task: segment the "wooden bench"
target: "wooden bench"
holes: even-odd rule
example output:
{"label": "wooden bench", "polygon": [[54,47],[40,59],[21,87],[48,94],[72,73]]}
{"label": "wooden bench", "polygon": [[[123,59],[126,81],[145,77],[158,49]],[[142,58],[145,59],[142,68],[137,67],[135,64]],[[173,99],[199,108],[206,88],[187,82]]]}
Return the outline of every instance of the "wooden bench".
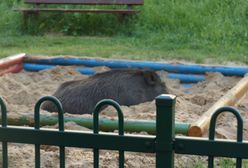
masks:
{"label": "wooden bench", "polygon": [[[132,6],[142,5],[144,4],[144,0],[24,0],[24,3],[28,4],[32,4],[35,5],[31,8],[25,8],[15,9],[15,10],[23,13],[24,15],[24,24],[26,24],[26,19],[28,14],[38,14],[41,12],[62,12],[71,13],[75,12],[82,13],[101,13],[114,14],[118,14],[121,16],[123,16],[137,13],[140,11],[132,8],[134,7]],[[107,6],[111,5],[110,8],[106,9],[97,9],[93,8],[89,9],[84,9],[78,8],[74,9],[63,8],[59,7],[61,8],[48,7],[52,5],[96,5],[102,5]],[[126,8],[121,8],[118,6],[126,6]]]}

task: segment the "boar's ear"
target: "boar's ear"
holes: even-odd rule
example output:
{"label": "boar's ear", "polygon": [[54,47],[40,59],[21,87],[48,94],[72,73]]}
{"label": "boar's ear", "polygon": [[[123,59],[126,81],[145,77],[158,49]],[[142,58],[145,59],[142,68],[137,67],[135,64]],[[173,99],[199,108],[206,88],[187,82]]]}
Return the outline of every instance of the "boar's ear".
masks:
{"label": "boar's ear", "polygon": [[146,71],[142,72],[144,73],[144,80],[145,80],[147,84],[152,85],[154,85],[160,81],[159,77],[158,76],[155,72],[151,71]]}

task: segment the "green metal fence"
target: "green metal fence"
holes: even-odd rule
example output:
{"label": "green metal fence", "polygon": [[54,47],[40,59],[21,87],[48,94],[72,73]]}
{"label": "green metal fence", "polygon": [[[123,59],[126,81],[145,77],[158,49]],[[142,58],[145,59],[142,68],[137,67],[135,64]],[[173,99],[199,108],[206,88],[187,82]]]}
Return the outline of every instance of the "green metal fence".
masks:
{"label": "green metal fence", "polygon": [[[59,101],[53,97],[43,97],[36,103],[34,116],[35,120],[35,124],[34,129],[30,129],[21,127],[8,127],[7,122],[6,106],[1,98],[0,101],[2,116],[2,125],[0,128],[0,140],[2,143],[3,168],[8,168],[8,142],[15,143],[35,144],[35,167],[40,168],[40,145],[50,145],[59,146],[60,150],[60,166],[61,168],[65,167],[65,147],[70,147],[89,148],[93,149],[94,155],[94,166],[95,168],[99,167],[99,149],[114,150],[119,152],[119,167],[124,167],[124,152],[126,151],[152,153],[156,153],[156,168],[170,168],[174,167],[174,154],[176,153],[180,154],[208,156],[209,163],[208,167],[213,167],[214,157],[224,157],[237,158],[237,167],[242,167],[242,158],[248,159],[248,143],[242,141],[242,136],[243,122],[237,110],[231,107],[224,107],[217,110],[211,119],[209,139],[188,137],[175,137],[175,103],[176,97],[172,95],[162,95],[156,98],[156,116],[156,136],[134,136],[124,135],[124,124],[123,115],[119,105],[112,100],[101,100],[96,106],[93,119],[94,124],[93,133],[89,132],[71,132],[64,131],[64,120],[62,107]],[[238,121],[237,142],[214,140],[216,120],[219,114],[227,111],[232,113],[236,116]],[[112,105],[116,110],[119,118],[118,122],[119,134],[99,134],[99,115],[101,108],[106,105]],[[57,131],[40,129],[40,105],[45,101],[51,101],[58,107],[59,111],[58,119],[59,125],[59,130]]]}

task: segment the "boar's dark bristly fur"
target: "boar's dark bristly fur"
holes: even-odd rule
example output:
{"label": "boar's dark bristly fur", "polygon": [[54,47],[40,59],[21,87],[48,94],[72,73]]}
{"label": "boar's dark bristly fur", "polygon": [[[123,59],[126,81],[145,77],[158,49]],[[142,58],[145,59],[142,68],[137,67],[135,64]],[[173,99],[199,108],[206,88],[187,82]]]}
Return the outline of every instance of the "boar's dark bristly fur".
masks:
{"label": "boar's dark bristly fur", "polygon": [[[162,82],[160,78],[155,71],[150,70],[128,69],[122,69],[118,70],[112,70],[105,72],[93,75],[86,79],[82,80],[69,81],[62,84],[60,86],[54,94],[61,102],[65,112],[75,114],[92,114],[96,103],[103,99],[112,99],[116,101],[121,105],[125,105],[127,106],[134,105],[148,101],[151,101],[157,96],[164,93],[167,93],[167,89],[164,82]],[[42,104],[42,109],[52,112],[56,112],[57,108],[50,102],[46,102]]]}

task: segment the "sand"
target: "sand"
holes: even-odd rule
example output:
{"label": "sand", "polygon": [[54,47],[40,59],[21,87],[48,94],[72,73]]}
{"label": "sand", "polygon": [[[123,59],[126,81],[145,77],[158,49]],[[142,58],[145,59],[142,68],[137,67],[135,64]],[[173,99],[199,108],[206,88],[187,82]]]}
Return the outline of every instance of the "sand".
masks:
{"label": "sand", "polygon": [[[89,77],[75,72],[73,67],[58,67],[55,69],[42,71],[35,73],[23,71],[17,74],[8,74],[0,77],[0,93],[7,105],[8,115],[21,115],[24,113],[32,113],[34,110],[34,105],[41,96],[52,95],[58,86],[65,81],[83,79]],[[179,81],[165,78],[164,80],[171,94],[177,95],[176,110],[176,121],[186,122],[190,123],[194,122],[218,100],[222,96],[238,82],[242,78],[236,77],[225,77],[219,73],[209,73],[205,81],[197,83],[191,88],[184,88],[180,85]],[[34,167],[34,145],[13,144],[9,144],[9,167]],[[125,119],[137,119],[154,120],[156,117],[155,110],[156,112],[155,101],[151,101],[128,107],[122,106]],[[92,150],[88,149],[66,148],[66,167],[71,167],[75,168],[80,167],[92,167]],[[126,152],[125,157],[126,162],[125,166],[130,168],[134,167],[147,168],[155,167],[155,158],[153,154],[136,153]],[[232,115],[223,115],[219,120],[217,130],[217,137],[221,138],[232,139],[236,138],[236,121]],[[41,146],[41,163],[43,168],[54,167],[59,167],[59,152],[56,146]],[[117,163],[118,153],[110,151],[100,151],[101,167],[111,168],[117,167]],[[248,140],[248,97],[245,97],[237,107],[240,111],[244,121],[244,139]],[[177,155],[176,160],[176,167],[192,167],[195,161],[199,159],[203,160],[202,157],[187,157]],[[108,106],[100,116],[107,118],[116,118],[116,112]],[[66,129],[83,130],[87,129],[70,122],[65,124]],[[98,67],[96,71],[105,71],[109,68],[103,67]],[[56,128],[57,125],[48,127]],[[166,73],[163,70],[158,73]],[[44,111],[42,113],[51,114]],[[138,134],[147,134],[144,132]]]}

